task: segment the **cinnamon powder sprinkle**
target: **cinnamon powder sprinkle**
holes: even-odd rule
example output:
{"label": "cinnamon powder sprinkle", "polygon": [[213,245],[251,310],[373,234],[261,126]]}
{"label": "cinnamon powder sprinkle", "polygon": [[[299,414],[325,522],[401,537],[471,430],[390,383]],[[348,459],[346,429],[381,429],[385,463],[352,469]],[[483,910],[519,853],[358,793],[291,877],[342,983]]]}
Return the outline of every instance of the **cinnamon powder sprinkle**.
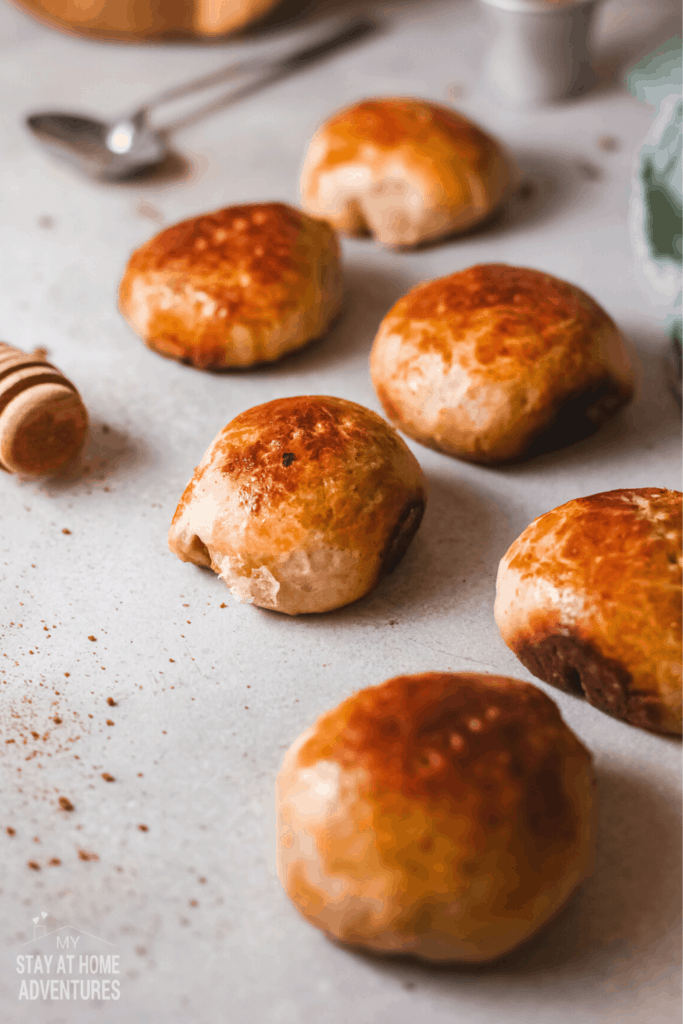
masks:
{"label": "cinnamon powder sprinkle", "polygon": [[117,702],[111,697],[107,697],[107,704],[110,706],[117,706]]}
{"label": "cinnamon powder sprinkle", "polygon": [[58,801],[61,808],[67,812],[71,812],[75,810],[74,806],[70,800],[66,796],[61,796]]}
{"label": "cinnamon powder sprinkle", "polygon": [[148,826],[144,824],[139,824],[138,827],[139,830],[145,832],[149,831]]}
{"label": "cinnamon powder sprinkle", "polygon": [[115,781],[115,777],[111,775],[111,774],[107,772],[103,772],[101,775],[104,781],[109,782],[113,782]]}
{"label": "cinnamon powder sprinkle", "polygon": [[83,861],[98,861],[99,857],[97,853],[87,851],[83,849],[79,849],[78,852],[79,859]]}
{"label": "cinnamon powder sprinkle", "polygon": [[39,871],[40,870],[40,866],[37,862],[33,861],[28,861],[27,863],[29,868],[35,871]]}

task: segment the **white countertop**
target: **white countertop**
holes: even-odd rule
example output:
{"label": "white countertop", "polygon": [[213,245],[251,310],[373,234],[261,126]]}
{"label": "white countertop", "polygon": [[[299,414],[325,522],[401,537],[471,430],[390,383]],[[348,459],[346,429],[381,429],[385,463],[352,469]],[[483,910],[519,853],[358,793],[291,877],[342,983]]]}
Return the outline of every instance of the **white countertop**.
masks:
{"label": "white countertop", "polygon": [[[583,1024],[596,1021],[645,1024],[679,1019],[680,743],[626,726],[548,687],[568,723],[595,754],[602,807],[595,875],[549,930],[497,966],[445,970],[370,958],[338,948],[299,918],[282,893],[273,868],[273,783],[283,752],[313,718],[357,689],[400,673],[473,668],[531,679],[500,639],[492,614],[495,572],[503,551],[535,516],[574,497],[620,486],[679,487],[680,418],[661,369],[666,338],[638,285],[626,228],[630,165],[654,113],[608,82],[579,102],[531,113],[510,113],[476,93],[477,72],[486,38],[476,3],[404,2],[387,5],[387,31],[183,131],[176,144],[192,165],[187,179],[109,186],[94,185],[40,151],[21,123],[23,114],[52,107],[112,114],[161,87],[212,69],[237,53],[268,48],[270,39],[208,47],[107,45],[55,33],[3,4],[0,8],[0,281],[0,337],[26,350],[40,345],[79,388],[93,418],[87,473],[69,483],[0,478],[2,598],[1,639],[0,1017],[9,1024],[370,1024]],[[215,433],[239,411],[276,397],[308,393],[337,394],[379,410],[367,373],[367,355],[380,318],[408,286],[483,261],[510,262],[550,271],[589,290],[632,338],[642,361],[641,393],[635,402],[593,438],[555,454],[507,470],[470,466],[410,443],[430,480],[431,499],[423,525],[399,569],[368,598],[333,614],[292,619],[237,604],[214,574],[183,564],[166,550],[166,531],[182,489]],[[408,255],[384,251],[365,241],[344,242],[348,295],[346,315],[325,340],[271,368],[220,376],[201,373],[148,352],[116,312],[116,287],[129,252],[165,224],[233,202],[272,199],[297,202],[298,167],[311,132],[332,109],[370,94],[412,93],[448,103],[452,85],[462,90],[457,105],[501,137],[517,155],[534,191],[483,231]],[[120,1000],[101,1003],[22,1001],[15,957],[33,949],[33,918],[120,957]],[[599,16],[597,43],[606,70],[675,32],[676,3],[608,0]],[[598,148],[603,134],[620,140],[615,152]],[[60,795],[73,802],[73,812],[58,809]]]}

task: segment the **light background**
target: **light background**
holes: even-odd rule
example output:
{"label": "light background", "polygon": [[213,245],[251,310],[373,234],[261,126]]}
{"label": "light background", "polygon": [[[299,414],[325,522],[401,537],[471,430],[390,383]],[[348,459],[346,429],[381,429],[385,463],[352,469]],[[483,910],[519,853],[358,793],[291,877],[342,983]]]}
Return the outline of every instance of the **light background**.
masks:
{"label": "light background", "polygon": [[[26,350],[41,345],[80,389],[93,419],[85,476],[69,483],[0,480],[2,599],[1,638],[0,1017],[9,1024],[309,1024],[453,1024],[577,1024],[589,1021],[655,1023],[679,1020],[680,744],[610,720],[580,701],[549,690],[569,724],[594,752],[602,802],[598,858],[594,876],[550,930],[500,964],[482,969],[443,969],[371,959],[333,946],[298,917],[278,887],[272,850],[273,781],[284,751],[307,724],[353,691],[401,672],[478,669],[531,679],[501,641],[492,616],[495,570],[507,546],[535,516],[574,497],[620,486],[679,487],[680,416],[663,377],[664,335],[640,290],[625,228],[631,163],[654,115],[609,80],[625,64],[676,30],[676,3],[608,0],[598,16],[596,39],[603,83],[582,101],[532,113],[510,113],[476,89],[487,32],[475,2],[384,4],[388,31],[188,129],[176,141],[192,167],[188,180],[108,186],[91,183],[41,152],[20,121],[28,113],[51,108],[114,114],[161,87],[212,69],[238,53],[267,51],[273,36],[207,47],[106,45],[57,34],[4,5],[0,9],[0,337]],[[631,337],[642,361],[641,392],[633,404],[590,441],[512,469],[469,466],[411,444],[430,480],[431,498],[423,526],[401,566],[371,597],[330,615],[292,619],[237,604],[214,574],[181,563],[166,550],[166,531],[181,492],[213,435],[239,411],[275,397],[308,393],[335,394],[380,410],[367,374],[367,355],[380,318],[408,286],[483,261],[505,261],[549,271],[588,289]],[[379,250],[370,242],[344,242],[348,308],[329,337],[274,367],[220,377],[198,372],[147,352],[116,312],[116,287],[128,254],[163,225],[230,203],[274,199],[296,203],[298,171],[308,138],[330,110],[369,94],[413,93],[447,103],[455,85],[458,107],[500,136],[517,156],[534,192],[478,233],[409,255]],[[53,928],[69,924],[114,942],[122,964],[122,999],[104,1005],[19,1003],[15,959],[42,910]],[[280,33],[297,41],[312,27],[306,20]],[[616,152],[598,148],[603,134],[620,140]],[[74,812],[59,810],[59,795],[72,800]]]}

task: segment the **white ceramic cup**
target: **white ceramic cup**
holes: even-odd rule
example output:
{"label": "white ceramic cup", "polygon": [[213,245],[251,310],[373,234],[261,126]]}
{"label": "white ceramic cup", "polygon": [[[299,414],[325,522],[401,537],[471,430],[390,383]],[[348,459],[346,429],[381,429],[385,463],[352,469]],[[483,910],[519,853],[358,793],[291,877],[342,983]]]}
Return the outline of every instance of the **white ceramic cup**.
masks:
{"label": "white ceramic cup", "polygon": [[491,36],[491,41],[484,63],[482,79],[487,88],[508,105],[522,107],[549,103],[579,95],[591,87],[594,82],[588,39],[590,23],[599,0],[480,0],[486,10]]}

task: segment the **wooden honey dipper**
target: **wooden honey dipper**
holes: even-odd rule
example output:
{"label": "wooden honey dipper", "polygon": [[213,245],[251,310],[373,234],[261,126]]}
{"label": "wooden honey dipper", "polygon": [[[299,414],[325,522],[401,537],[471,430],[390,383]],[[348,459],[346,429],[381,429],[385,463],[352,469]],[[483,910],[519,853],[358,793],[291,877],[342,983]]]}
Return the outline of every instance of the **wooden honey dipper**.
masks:
{"label": "wooden honey dipper", "polygon": [[87,411],[76,388],[61,372],[36,354],[29,354],[0,342],[0,468],[8,472],[31,476],[49,475],[56,472],[74,458],[82,448],[88,424]]}

